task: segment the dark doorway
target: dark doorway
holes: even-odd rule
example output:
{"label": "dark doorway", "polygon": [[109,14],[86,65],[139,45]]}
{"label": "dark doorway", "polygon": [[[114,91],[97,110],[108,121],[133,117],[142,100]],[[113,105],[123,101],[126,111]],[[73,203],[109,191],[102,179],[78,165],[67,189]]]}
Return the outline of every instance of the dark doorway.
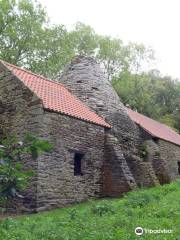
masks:
{"label": "dark doorway", "polygon": [[4,130],[0,129],[0,144],[2,144],[3,136],[3,131]]}
{"label": "dark doorway", "polygon": [[178,172],[180,176],[180,161],[178,161]]}
{"label": "dark doorway", "polygon": [[83,154],[79,153],[75,153],[74,156],[74,174],[75,176],[82,175],[82,171],[81,167],[82,163]]}

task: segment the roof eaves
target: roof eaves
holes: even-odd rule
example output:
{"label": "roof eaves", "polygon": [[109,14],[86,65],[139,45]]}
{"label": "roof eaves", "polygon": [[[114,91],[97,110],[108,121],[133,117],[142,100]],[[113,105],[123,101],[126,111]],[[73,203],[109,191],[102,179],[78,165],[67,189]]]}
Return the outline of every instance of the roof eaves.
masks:
{"label": "roof eaves", "polygon": [[98,123],[95,122],[87,119],[75,116],[68,113],[66,113],[62,111],[61,112],[59,111],[55,111],[54,109],[46,108],[48,107],[43,107],[45,111],[57,113],[63,115],[65,115],[71,117],[75,119],[79,119],[79,120],[93,124],[99,126],[110,129],[113,127],[107,123],[103,124],[102,122],[102,124]]}

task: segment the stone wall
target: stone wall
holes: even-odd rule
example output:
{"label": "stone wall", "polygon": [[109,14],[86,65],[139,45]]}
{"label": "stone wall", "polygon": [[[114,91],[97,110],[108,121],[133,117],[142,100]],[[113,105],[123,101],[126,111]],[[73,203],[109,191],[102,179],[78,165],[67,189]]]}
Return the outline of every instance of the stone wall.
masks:
{"label": "stone wall", "polygon": [[[139,135],[139,130],[135,123],[129,117],[126,110],[119,97],[108,80],[105,76],[97,63],[91,58],[80,56],[78,56],[66,67],[64,73],[59,77],[59,81],[65,84],[70,90],[75,95],[91,108],[99,115],[105,118],[106,121],[112,125],[112,129],[106,131],[107,133],[105,145],[106,152],[104,173],[105,175],[104,187],[105,195],[120,195],[124,192],[129,190],[137,186],[153,186],[157,181],[150,162],[144,162],[139,156],[139,147],[141,144],[142,140]],[[117,175],[117,168],[121,171]],[[114,189],[111,194],[110,188]],[[108,176],[109,182],[107,179],[106,174]],[[111,135],[111,138],[107,137]]]}
{"label": "stone wall", "polygon": [[[38,165],[38,186],[37,195],[38,211],[58,206],[64,206],[64,205],[76,202],[80,202],[96,196],[100,196],[102,185],[102,167],[104,156],[104,128],[93,124],[60,114],[44,111],[42,126],[41,131],[42,137],[49,140],[54,146],[53,152],[50,154],[46,154],[39,158]],[[74,154],[78,152],[84,155],[82,159],[82,175],[78,176],[74,176]]]}
{"label": "stone wall", "polygon": [[105,155],[103,167],[103,183],[102,196],[119,196],[126,192],[131,190],[137,187],[136,181],[135,180],[130,170],[126,160],[124,156],[118,140],[115,136],[111,135],[108,130],[106,130],[105,139]]}
{"label": "stone wall", "polygon": [[[54,145],[53,153],[47,153],[39,157],[37,161],[27,158],[25,160],[25,168],[34,170],[36,176],[30,181],[28,189],[24,192],[25,198],[22,203],[26,209],[39,211],[86,200],[92,197],[105,196],[119,196],[128,191],[137,187],[151,186],[160,183],[166,183],[179,177],[178,164],[180,160],[180,147],[162,140],[154,139],[146,132],[137,126],[129,117],[125,108],[109,82],[102,73],[95,61],[90,58],[84,58],[78,57],[69,65],[61,78],[61,82],[65,83],[73,94],[74,94],[112,125],[112,129],[105,129],[102,127],[61,114],[44,110],[40,99],[34,94],[18,79],[14,76],[0,64],[0,136],[2,130],[10,134],[14,132],[21,138],[26,132],[30,132],[41,138],[48,140]],[[82,154],[82,175],[74,176],[74,158],[76,153]],[[141,148],[145,143],[148,153],[147,158],[141,157]]]}
{"label": "stone wall", "polygon": [[[102,167],[104,156],[104,128],[96,125],[57,113],[44,111],[40,100],[25,85],[2,66],[0,69],[0,128],[9,134],[14,133],[18,134],[19,138],[23,137],[25,132],[30,132],[43,139],[47,139],[54,145],[54,149],[52,153],[47,153],[39,157],[37,161],[27,158],[25,160],[25,169],[31,169],[37,174],[31,181],[27,190],[23,192],[24,200],[19,202],[19,207],[24,210],[38,211],[75,202],[79,202],[95,196],[100,196],[102,185]],[[74,176],[74,154],[77,152],[84,154],[82,161],[82,176]]]}
{"label": "stone wall", "polygon": [[[9,135],[15,132],[19,136],[20,140],[24,135],[24,133],[29,132],[34,133],[37,137],[39,134],[39,128],[43,112],[42,107],[41,101],[18,79],[14,76],[1,65],[0,66],[0,124],[0,128],[3,133],[7,133]],[[24,210],[29,208],[33,211],[36,207],[36,196],[37,186],[36,177],[33,177],[31,180],[29,185],[27,189],[24,193],[25,197],[22,201],[20,201],[24,203]],[[37,161],[25,157],[24,161],[25,165],[25,169],[32,169],[37,174]]]}
{"label": "stone wall", "polygon": [[180,177],[180,166],[178,171],[178,161],[180,165],[180,147],[172,143],[159,139],[158,143],[159,147],[160,155],[162,160],[163,158],[164,162],[164,165],[166,169],[166,173],[167,172],[170,179],[170,181],[172,181]]}
{"label": "stone wall", "polygon": [[158,143],[156,142],[159,140],[154,141],[152,138],[144,141],[145,146],[147,146],[147,158],[146,160],[152,163],[153,168],[157,178],[160,184],[169,183],[170,181],[170,176],[167,170],[167,166],[165,160],[164,162],[164,158],[161,155]]}
{"label": "stone wall", "polygon": [[178,171],[178,163],[180,160],[180,147],[172,143],[156,138],[154,138],[148,133],[140,127],[139,127],[141,134],[141,138],[143,139],[143,143],[147,148],[147,157],[146,161],[151,162],[153,169],[158,180],[160,184],[163,184],[168,183],[178,178],[179,178],[180,175]]}

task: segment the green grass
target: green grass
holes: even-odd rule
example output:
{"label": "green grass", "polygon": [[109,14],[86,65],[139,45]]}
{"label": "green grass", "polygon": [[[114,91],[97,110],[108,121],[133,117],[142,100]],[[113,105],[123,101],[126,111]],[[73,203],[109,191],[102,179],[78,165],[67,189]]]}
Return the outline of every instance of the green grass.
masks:
{"label": "green grass", "polygon": [[[19,217],[17,219],[7,218],[0,223],[0,239],[5,240],[112,240],[120,240],[149,239],[180,240],[180,181],[178,181],[173,183],[144,190],[138,190],[127,194],[124,198],[118,199],[94,200],[89,202],[47,212]],[[135,235],[134,230],[138,226],[148,229],[169,229],[174,231],[170,234],[144,234],[140,237]]]}

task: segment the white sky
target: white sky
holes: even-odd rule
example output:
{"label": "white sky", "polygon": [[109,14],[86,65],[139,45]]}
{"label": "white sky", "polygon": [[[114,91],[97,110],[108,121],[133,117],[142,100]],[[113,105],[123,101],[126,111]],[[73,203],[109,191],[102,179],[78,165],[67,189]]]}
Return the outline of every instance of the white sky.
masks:
{"label": "white sky", "polygon": [[66,27],[71,28],[73,24],[79,21],[92,26],[97,33],[105,35],[110,35],[114,37],[118,37],[126,43],[132,41],[145,44],[146,46],[150,46],[155,50],[158,61],[157,63],[157,67],[163,74],[167,74],[180,79],[180,60],[179,62],[180,54],[180,0],[39,0],[46,9],[52,22],[66,25]]}

